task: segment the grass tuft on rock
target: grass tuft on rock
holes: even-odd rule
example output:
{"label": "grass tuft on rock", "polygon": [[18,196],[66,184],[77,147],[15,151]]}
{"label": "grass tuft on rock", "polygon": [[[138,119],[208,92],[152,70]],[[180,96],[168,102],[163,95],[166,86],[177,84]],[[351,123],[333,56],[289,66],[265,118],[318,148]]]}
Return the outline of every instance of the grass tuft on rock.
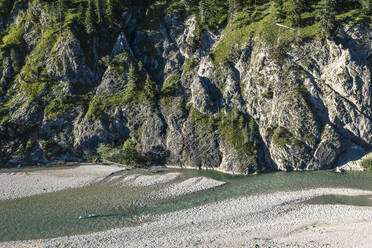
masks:
{"label": "grass tuft on rock", "polygon": [[372,171],[372,158],[366,158],[361,161],[361,166],[368,170],[368,171]]}
{"label": "grass tuft on rock", "polygon": [[174,71],[165,81],[161,90],[161,101],[162,105],[170,105],[173,99],[176,95],[177,93],[177,89],[179,89],[180,85],[180,80],[181,76],[179,72],[180,71]]}
{"label": "grass tuft on rock", "polygon": [[145,162],[144,158],[140,155],[138,151],[137,152],[136,143],[131,139],[127,139],[123,144],[121,148],[110,146],[111,145],[100,144],[97,149],[97,152],[101,159],[112,162],[118,163],[132,167],[139,167],[145,164]]}
{"label": "grass tuft on rock", "polygon": [[294,146],[292,145],[297,145],[301,144],[301,141],[300,141],[293,136],[293,135],[287,128],[278,126],[280,127],[277,127],[273,130],[272,139],[273,142],[280,147],[283,147],[287,145]]}

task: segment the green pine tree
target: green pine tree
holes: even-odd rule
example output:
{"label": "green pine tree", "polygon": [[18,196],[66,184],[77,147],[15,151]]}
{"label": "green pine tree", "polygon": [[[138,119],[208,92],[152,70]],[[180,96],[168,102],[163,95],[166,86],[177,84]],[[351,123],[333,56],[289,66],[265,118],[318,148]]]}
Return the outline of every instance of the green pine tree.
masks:
{"label": "green pine tree", "polygon": [[367,15],[372,15],[372,0],[359,0],[360,4],[361,4],[363,13]]}
{"label": "green pine tree", "polygon": [[60,33],[62,33],[62,28],[63,22],[62,17],[63,19],[64,2],[63,0],[58,0],[58,7],[59,17],[60,29]]}
{"label": "green pine tree", "polygon": [[136,77],[137,79],[135,69],[133,65],[130,65],[129,71],[128,74],[128,78],[130,81],[131,82],[136,82]]}
{"label": "green pine tree", "polygon": [[99,0],[95,0],[95,11],[97,19],[97,23],[101,23],[102,19],[101,18],[101,1]]}
{"label": "green pine tree", "polygon": [[198,0],[184,0],[184,4],[188,11],[189,10],[193,10],[198,8]]}
{"label": "green pine tree", "polygon": [[229,18],[232,19],[233,19],[233,18],[237,12],[241,11],[243,7],[244,4],[242,0],[229,0],[228,3]]}
{"label": "green pine tree", "polygon": [[113,0],[106,0],[106,8],[105,12],[107,20],[110,22],[114,21],[113,20]]}
{"label": "green pine tree", "polygon": [[324,37],[328,37],[334,30],[336,26],[334,3],[332,0],[326,0],[326,1],[322,8],[318,11],[317,15],[317,19],[318,19],[321,25],[321,36]]}
{"label": "green pine tree", "polygon": [[3,14],[5,18],[9,13],[10,12],[13,5],[12,1],[6,0],[0,0],[0,14]]}
{"label": "green pine tree", "polygon": [[256,0],[245,0],[245,5],[249,8],[251,8],[255,6],[256,2]]}
{"label": "green pine tree", "polygon": [[94,31],[94,27],[93,12],[91,0],[88,0],[88,6],[86,10],[85,17],[85,26],[87,34],[92,34]]}
{"label": "green pine tree", "polygon": [[291,0],[289,5],[288,14],[290,19],[291,25],[296,27],[300,26],[302,22],[301,15],[305,8],[304,3],[303,4],[302,0]]}
{"label": "green pine tree", "polygon": [[236,0],[230,0],[228,1],[229,9],[229,19],[233,19],[234,16],[236,12]]}
{"label": "green pine tree", "polygon": [[139,161],[139,155],[136,148],[136,144],[133,140],[129,139],[128,139],[123,143],[122,148],[120,153],[121,157],[121,161],[127,165],[133,166],[137,164]]}
{"label": "green pine tree", "polygon": [[285,19],[285,12],[283,6],[283,0],[275,0],[274,2],[275,10],[275,14],[274,12],[275,18],[276,20]]}
{"label": "green pine tree", "polygon": [[154,83],[151,80],[148,75],[147,75],[144,86],[144,91],[147,99],[150,103],[154,103],[155,102],[156,92],[156,87]]}
{"label": "green pine tree", "polygon": [[204,24],[206,20],[206,16],[205,18],[206,13],[205,13],[207,8],[206,4],[206,0],[201,0],[199,4],[199,12],[200,20],[201,24]]}

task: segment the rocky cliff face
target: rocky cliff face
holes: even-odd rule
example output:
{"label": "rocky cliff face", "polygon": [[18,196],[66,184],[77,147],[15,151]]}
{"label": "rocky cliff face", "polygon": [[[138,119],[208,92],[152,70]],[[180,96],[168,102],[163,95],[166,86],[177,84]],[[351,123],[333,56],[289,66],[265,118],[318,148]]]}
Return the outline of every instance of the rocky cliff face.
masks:
{"label": "rocky cliff face", "polygon": [[99,143],[121,146],[126,139],[133,140],[139,153],[149,161],[183,167],[212,168],[231,173],[254,173],[267,170],[309,170],[335,167],[339,156],[353,144],[368,149],[372,147],[372,29],[364,25],[340,25],[335,37],[325,40],[318,39],[289,44],[280,57],[259,37],[251,37],[225,62],[215,63],[212,52],[229,34],[221,30],[214,33],[205,30],[200,33],[199,45],[195,45],[196,18],[175,12],[163,17],[150,28],[146,27],[135,12],[122,13],[120,27],[116,33],[101,28],[98,35],[81,38],[73,24],[58,32],[45,27],[54,24],[50,11],[42,5],[20,2],[6,23],[0,17],[0,27],[22,29],[22,46],[2,47],[0,78],[1,91],[0,158],[2,164],[8,166],[20,163],[33,163],[60,160],[82,161],[95,156]]}

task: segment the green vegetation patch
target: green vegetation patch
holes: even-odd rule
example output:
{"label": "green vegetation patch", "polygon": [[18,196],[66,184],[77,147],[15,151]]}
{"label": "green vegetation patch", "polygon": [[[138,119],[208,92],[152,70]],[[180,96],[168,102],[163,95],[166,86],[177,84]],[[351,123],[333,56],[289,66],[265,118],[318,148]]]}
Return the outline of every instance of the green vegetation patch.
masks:
{"label": "green vegetation patch", "polygon": [[186,58],[184,64],[184,71],[187,72],[193,69],[197,66],[198,63],[196,59],[192,58]]}
{"label": "green vegetation patch", "polygon": [[206,114],[202,113],[193,107],[191,107],[189,111],[190,120],[194,123],[202,126],[207,128],[210,132],[214,131],[216,128],[216,122],[212,114]]}
{"label": "green vegetation patch", "polygon": [[228,24],[223,32],[224,36],[211,53],[212,62],[216,65],[227,62],[236,56],[243,45],[250,39],[258,38],[265,42],[271,50],[276,61],[282,62],[286,55],[286,49],[294,42],[299,43],[318,38],[325,38],[333,33],[336,26],[345,23],[364,23],[371,26],[370,17],[371,10],[368,0],[345,0],[337,4],[333,1],[312,1],[308,2],[283,0],[285,1],[257,1],[255,6],[246,4],[242,6],[229,20]]}
{"label": "green vegetation patch", "polygon": [[127,139],[123,144],[121,148],[117,148],[109,145],[101,144],[98,146],[97,151],[101,159],[122,164],[133,167],[133,168],[137,167],[141,167],[144,163],[145,161],[143,157],[139,154],[136,148],[136,143],[131,139]]}
{"label": "green vegetation patch", "polygon": [[122,78],[128,82],[124,85],[124,89],[115,94],[104,94],[94,97],[89,106],[86,116],[95,119],[102,117],[105,110],[111,107],[118,106],[124,106],[130,103],[135,104],[139,104],[152,107],[155,107],[157,98],[159,94],[158,89],[155,84],[146,73],[141,62],[135,64],[134,61],[128,62],[127,59],[130,59],[126,53],[122,53],[118,55],[111,61],[110,66],[119,74],[128,74],[127,78]]}
{"label": "green vegetation patch", "polygon": [[42,140],[40,143],[40,145],[43,151],[44,151],[44,155],[48,158],[53,159],[57,158],[59,156],[67,153],[69,149],[65,146],[63,146],[52,141]]}
{"label": "green vegetation patch", "polygon": [[201,30],[205,29],[214,32],[221,28],[226,24],[228,17],[228,1],[220,0],[203,0],[199,2],[199,12],[198,10],[197,20]]}
{"label": "green vegetation patch", "polygon": [[42,36],[37,42],[36,46],[31,53],[27,58],[26,62],[21,71],[17,76],[17,78],[21,83],[21,88],[31,100],[36,98],[41,95],[46,87],[51,85],[52,81],[51,81],[45,68],[45,61],[47,57],[50,53],[59,36],[60,35],[51,29],[45,29]]}
{"label": "green vegetation patch", "polygon": [[229,23],[223,33],[225,34],[223,39],[219,42],[212,52],[211,57],[215,65],[228,62],[230,58],[235,56],[237,54],[244,43],[257,32],[261,32],[269,20],[272,20],[272,17],[266,15],[269,11],[270,4],[264,4],[253,8],[249,8],[236,14],[234,19]]}
{"label": "green vegetation patch", "polygon": [[68,8],[68,9],[64,11],[63,16],[63,23],[62,27],[65,28],[67,28],[73,26],[73,25],[78,23],[82,24],[83,23],[83,19],[85,15],[83,6],[80,2],[79,7],[76,6],[72,8]]}
{"label": "green vegetation patch", "polygon": [[166,15],[174,12],[178,12],[183,10],[183,1],[177,0],[170,1],[162,0],[158,0],[149,5],[145,13],[144,21],[142,21],[142,27],[146,30],[150,30],[158,27],[162,20]]}
{"label": "green vegetation patch", "polygon": [[251,155],[255,155],[257,151],[257,144],[254,137],[257,127],[255,122],[253,118],[250,118],[236,110],[228,111],[226,115],[221,115],[218,121],[217,126],[218,130],[226,142],[237,150],[246,154]]}
{"label": "green vegetation patch", "polygon": [[162,105],[170,105],[174,97],[175,97],[180,86],[180,80],[181,76],[179,72],[180,71],[174,71],[165,81],[161,90],[161,101]]}
{"label": "green vegetation patch", "polygon": [[9,102],[0,102],[0,124],[7,122],[10,118],[8,110],[9,106]]}
{"label": "green vegetation patch", "polygon": [[210,114],[206,114],[199,112],[196,108],[191,107],[189,112],[191,121],[194,123],[207,128],[211,132],[218,130],[225,142],[240,152],[253,156],[257,153],[257,143],[255,137],[257,130],[257,126],[253,118],[246,115],[235,109],[223,109],[218,113],[214,115]]}
{"label": "green vegetation patch", "polygon": [[67,111],[72,109],[77,106],[82,106],[87,109],[89,105],[89,102],[91,98],[91,94],[83,94],[81,95],[75,95],[69,96],[63,95],[53,99],[53,100],[48,103],[44,110],[44,115],[47,119],[51,119],[55,118],[61,114],[65,113]]}
{"label": "green vegetation patch", "polygon": [[7,0],[0,0],[0,14],[6,15],[11,9],[12,5],[11,1]]}
{"label": "green vegetation patch", "polygon": [[[110,67],[112,69],[119,74],[123,74],[124,73],[130,69],[127,62],[128,61],[130,60],[129,55],[126,53],[128,52],[123,51],[110,61],[103,62],[103,63],[107,63]],[[106,60],[109,58],[104,58],[101,60]]]}
{"label": "green vegetation patch", "polygon": [[[36,17],[31,9],[29,9],[25,12],[21,12],[18,17],[19,17],[19,21],[17,23],[13,23],[2,33],[0,37],[3,35],[0,43],[1,43],[0,47],[4,49],[4,50],[17,47],[22,48],[26,46],[23,36],[26,30],[26,25],[31,21],[35,21]],[[8,1],[0,0],[0,15],[6,16],[11,13],[11,9],[17,2]]]}
{"label": "green vegetation patch", "polygon": [[372,171],[372,158],[366,158],[361,161],[361,166],[365,168],[369,171]]}
{"label": "green vegetation patch", "polygon": [[157,89],[153,82],[148,78],[143,82],[138,81],[136,82],[129,82],[124,91],[120,93],[114,95],[110,95],[96,96],[90,103],[89,108],[87,113],[87,117],[91,117],[93,119],[97,119],[102,117],[104,111],[110,107],[119,106],[124,106],[130,103],[135,104],[142,104],[152,106],[154,106],[156,101]]}
{"label": "green vegetation patch", "polygon": [[18,24],[12,23],[8,29],[6,34],[3,38],[1,47],[5,49],[15,47],[20,47],[24,45],[25,44],[24,42],[23,35],[25,31],[25,29],[23,25],[22,24]]}
{"label": "green vegetation patch", "polygon": [[286,128],[282,127],[279,126],[274,129],[272,135],[272,141],[277,145],[280,147],[283,147],[287,145],[293,146],[294,145],[300,145],[301,143],[301,141],[295,138],[291,132]]}
{"label": "green vegetation patch", "polygon": [[[360,1],[362,6],[366,6],[363,8],[353,8],[338,12],[336,15],[336,21],[339,23],[344,23],[357,24],[362,23],[366,25],[369,25],[369,27],[372,27],[371,17],[372,11],[371,13],[372,6],[371,8],[372,4],[370,0],[369,2],[369,6],[367,6],[367,4],[368,0],[363,0],[365,1]],[[369,8],[371,12],[366,11],[367,8]]]}
{"label": "green vegetation patch", "polygon": [[42,73],[35,78],[33,82],[31,77],[26,81],[22,80],[20,87],[25,94],[33,100],[42,95],[47,87],[47,86],[51,84],[51,80],[47,74],[45,69],[44,71],[43,69]]}

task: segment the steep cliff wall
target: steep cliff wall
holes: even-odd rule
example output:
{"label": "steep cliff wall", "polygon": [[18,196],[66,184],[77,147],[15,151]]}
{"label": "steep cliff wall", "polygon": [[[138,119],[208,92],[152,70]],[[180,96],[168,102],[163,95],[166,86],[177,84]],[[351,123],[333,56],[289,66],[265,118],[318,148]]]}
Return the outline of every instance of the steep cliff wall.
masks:
{"label": "steep cliff wall", "polygon": [[[340,155],[354,143],[368,150],[372,145],[372,86],[371,82],[372,62],[372,28],[367,24],[341,24],[332,36],[326,39],[313,36],[306,27],[294,29],[277,26],[270,12],[273,7],[268,3],[263,4],[262,16],[246,24],[230,21],[216,31],[200,30],[198,19],[181,5],[174,9],[147,9],[145,17],[142,9],[121,12],[119,25],[98,25],[95,32],[89,35],[78,25],[80,16],[79,8],[70,6],[62,28],[52,4],[46,1],[18,1],[10,13],[0,19],[2,42],[0,55],[0,115],[0,160],[4,166],[60,160],[80,161],[96,157],[98,144],[109,144],[112,148],[119,147],[127,140],[131,140],[143,161],[162,163],[175,166],[213,168],[232,173],[253,173],[268,170],[302,170],[332,168]],[[147,16],[158,12],[160,16]]]}

